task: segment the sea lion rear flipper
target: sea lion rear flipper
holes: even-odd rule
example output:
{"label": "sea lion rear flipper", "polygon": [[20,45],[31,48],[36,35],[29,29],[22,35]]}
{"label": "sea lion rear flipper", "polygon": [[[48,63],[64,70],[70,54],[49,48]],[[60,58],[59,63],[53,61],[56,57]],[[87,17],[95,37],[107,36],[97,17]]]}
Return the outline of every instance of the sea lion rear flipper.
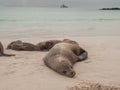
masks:
{"label": "sea lion rear flipper", "polygon": [[15,56],[15,54],[6,54],[4,53],[0,56],[5,56],[10,57],[11,56]]}
{"label": "sea lion rear flipper", "polygon": [[82,61],[87,59],[88,57],[88,52],[84,51],[86,52],[84,52],[77,57],[79,58],[78,61]]}

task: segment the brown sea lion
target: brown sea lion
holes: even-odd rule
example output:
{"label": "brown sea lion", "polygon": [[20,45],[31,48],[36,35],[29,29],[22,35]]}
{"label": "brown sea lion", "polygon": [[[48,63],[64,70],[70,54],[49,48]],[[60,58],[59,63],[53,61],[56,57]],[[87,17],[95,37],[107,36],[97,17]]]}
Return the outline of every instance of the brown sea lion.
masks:
{"label": "brown sea lion", "polygon": [[69,39],[63,39],[65,40],[60,41],[62,40],[50,40],[41,42],[36,45],[36,47],[38,51],[48,51],[49,50],[55,45],[62,42],[75,44],[79,44],[77,42]]}
{"label": "brown sea lion", "polygon": [[55,44],[62,42],[61,40],[47,40],[49,41],[44,41],[37,44],[36,46],[36,50],[39,51],[47,51],[51,49]]}
{"label": "brown sea lion", "polygon": [[18,51],[36,51],[36,46],[33,44],[25,42],[20,41],[22,40],[16,40],[18,41],[14,41],[10,43],[7,47],[7,49],[17,50]]}
{"label": "brown sea lion", "polygon": [[73,65],[74,63],[79,61],[86,60],[88,56],[87,52],[83,49],[77,44],[64,43],[63,41],[63,43],[59,43],[54,46],[44,58],[44,60],[43,58],[45,64],[50,68],[59,73],[66,76],[71,77],[75,76],[75,71],[73,69]]}
{"label": "brown sea lion", "polygon": [[0,43],[0,56],[16,56],[13,54],[5,54],[4,52],[4,48],[1,42]]}

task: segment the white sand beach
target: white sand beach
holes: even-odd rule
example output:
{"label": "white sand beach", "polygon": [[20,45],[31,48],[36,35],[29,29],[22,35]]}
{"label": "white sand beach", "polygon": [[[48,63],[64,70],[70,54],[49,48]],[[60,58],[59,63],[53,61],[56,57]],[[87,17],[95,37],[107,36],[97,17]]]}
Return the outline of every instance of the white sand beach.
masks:
{"label": "white sand beach", "polygon": [[[24,51],[5,50],[5,53],[12,53],[17,55],[14,57],[0,57],[0,90],[103,90],[103,89],[96,88],[92,89],[88,88],[86,89],[84,88],[84,83],[88,87],[92,84],[99,84],[102,85],[105,89],[104,90],[120,90],[120,71],[119,73],[120,67],[120,36],[92,36],[90,37],[65,37],[76,41],[79,42],[80,46],[87,50],[89,55],[89,58],[85,61],[81,62],[77,62],[74,66],[74,70],[76,71],[76,76],[73,78],[69,78],[65,76],[60,75],[47,67],[45,65],[42,59],[48,53],[46,52],[40,52],[34,51],[30,52]],[[39,42],[42,40],[46,40],[55,39],[53,38],[46,39],[38,38],[21,38],[21,40],[28,42],[35,43]],[[14,39],[3,39],[1,40],[5,48]],[[110,87],[114,88],[112,87],[113,85],[115,89],[109,89],[107,88]],[[64,38],[54,38],[57,39],[61,40]],[[100,87],[99,85],[97,86],[94,87]],[[103,86],[107,86],[109,87],[105,87]],[[79,88],[83,87],[82,89]]]}
{"label": "white sand beach", "polygon": [[[73,67],[76,72],[76,76],[73,78],[69,78],[61,75],[48,68],[43,61],[43,57],[49,52],[42,52],[34,51],[30,52],[24,51],[5,50],[5,53],[11,53],[17,55],[13,57],[0,57],[0,90],[120,90],[120,32],[120,12],[116,10],[112,11],[92,10],[80,10],[83,8],[56,8],[24,7],[0,7],[0,40],[4,46],[6,48],[9,43],[15,40],[21,40],[27,42],[35,44],[42,41],[55,39],[62,40],[66,38],[74,40],[78,42],[81,47],[88,51],[88,60],[81,62],[77,62]],[[7,0],[2,0],[5,1]],[[80,7],[79,3],[78,4]],[[7,6],[7,2],[6,3]]]}

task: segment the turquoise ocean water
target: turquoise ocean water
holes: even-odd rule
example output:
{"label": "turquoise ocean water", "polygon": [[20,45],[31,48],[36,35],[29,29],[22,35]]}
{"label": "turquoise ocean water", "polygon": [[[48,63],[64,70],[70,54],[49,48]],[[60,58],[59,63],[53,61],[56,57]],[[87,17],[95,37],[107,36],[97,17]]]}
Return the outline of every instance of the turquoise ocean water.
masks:
{"label": "turquoise ocean water", "polygon": [[0,10],[0,38],[15,38],[26,37],[24,38],[35,37],[55,37],[74,36],[92,36],[111,35],[120,35],[120,11],[110,11],[92,10],[82,10],[78,8],[17,8],[14,7],[6,8],[1,7]]}

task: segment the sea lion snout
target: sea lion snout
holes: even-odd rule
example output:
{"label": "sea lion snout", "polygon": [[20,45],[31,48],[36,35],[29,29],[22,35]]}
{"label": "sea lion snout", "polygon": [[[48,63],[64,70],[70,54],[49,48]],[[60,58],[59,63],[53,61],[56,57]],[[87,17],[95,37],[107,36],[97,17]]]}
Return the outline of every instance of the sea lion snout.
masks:
{"label": "sea lion snout", "polygon": [[70,71],[63,71],[62,74],[66,76],[71,77],[71,78],[75,76],[76,74],[74,70]]}
{"label": "sea lion snout", "polygon": [[69,77],[74,77],[76,75],[75,71],[71,71],[73,72],[70,72]]}

